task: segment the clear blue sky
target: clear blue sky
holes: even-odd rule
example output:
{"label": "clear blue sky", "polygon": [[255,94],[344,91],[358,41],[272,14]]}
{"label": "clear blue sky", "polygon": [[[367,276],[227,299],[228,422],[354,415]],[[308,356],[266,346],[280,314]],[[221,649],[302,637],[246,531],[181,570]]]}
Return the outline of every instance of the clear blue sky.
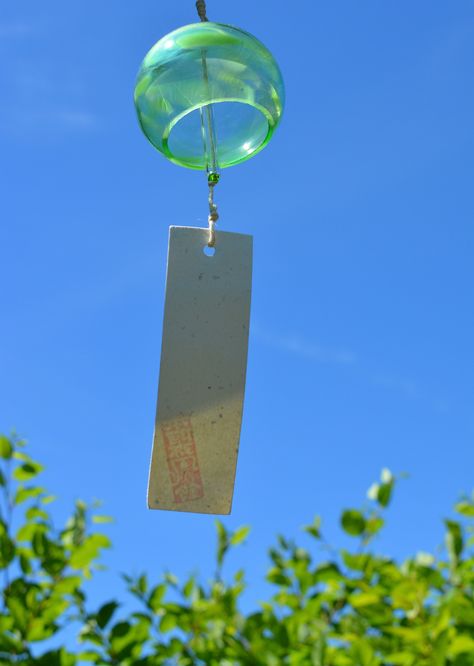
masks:
{"label": "clear blue sky", "polygon": [[[292,535],[317,512],[323,515],[328,536],[337,540],[339,509],[358,504],[382,467],[411,473],[399,489],[380,548],[398,556],[435,547],[442,539],[441,520],[460,493],[473,487],[474,454],[473,161],[474,147],[474,5],[471,0],[293,2],[280,13],[276,2],[207,2],[210,18],[242,27],[258,36],[278,58],[286,81],[287,106],[283,124],[266,150],[249,162],[225,171],[216,194],[221,212],[220,229],[255,234],[254,283],[247,392],[233,515],[224,521],[229,527],[251,523],[252,539],[233,562],[248,566],[252,600],[263,594],[264,551],[278,531]],[[80,2],[19,0],[3,4],[0,20],[1,281],[0,428],[15,427],[30,440],[32,454],[46,463],[45,481],[60,497],[59,516],[75,498],[101,498],[116,520],[110,531],[116,546],[106,559],[112,571],[200,571],[207,576],[214,547],[213,517],[147,511],[145,497],[158,379],[168,225],[205,225],[206,196],[204,175],[171,165],[149,146],[137,126],[132,100],[135,75],[145,53],[164,33],[195,20],[194,1]],[[103,576],[100,589],[111,596],[118,590],[115,572]]]}

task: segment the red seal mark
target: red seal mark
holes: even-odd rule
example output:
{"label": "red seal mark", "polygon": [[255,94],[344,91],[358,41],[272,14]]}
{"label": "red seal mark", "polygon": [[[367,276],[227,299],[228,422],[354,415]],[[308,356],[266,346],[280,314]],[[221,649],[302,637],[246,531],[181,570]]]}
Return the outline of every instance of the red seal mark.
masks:
{"label": "red seal mark", "polygon": [[200,472],[194,436],[190,419],[181,419],[161,425],[169,472],[175,503],[182,503],[187,501],[201,499],[204,495],[204,490]]}

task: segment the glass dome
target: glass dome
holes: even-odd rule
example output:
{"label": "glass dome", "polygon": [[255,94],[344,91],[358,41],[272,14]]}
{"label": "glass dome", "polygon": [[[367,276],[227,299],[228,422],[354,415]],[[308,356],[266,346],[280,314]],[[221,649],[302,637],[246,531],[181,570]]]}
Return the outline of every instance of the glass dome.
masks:
{"label": "glass dome", "polygon": [[248,33],[234,27],[211,22],[203,22],[182,27],[165,36],[155,44],[146,56],[139,71],[135,91],[135,103],[141,127],[150,142],[171,161],[188,168],[214,171],[240,163],[263,149],[270,139],[281,118],[284,104],[284,86],[280,70],[272,55],[261,42]]}

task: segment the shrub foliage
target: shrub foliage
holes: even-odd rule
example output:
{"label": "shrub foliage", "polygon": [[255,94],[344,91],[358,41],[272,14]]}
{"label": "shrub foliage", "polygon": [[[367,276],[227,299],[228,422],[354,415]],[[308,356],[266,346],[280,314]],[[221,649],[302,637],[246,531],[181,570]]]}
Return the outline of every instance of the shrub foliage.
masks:
{"label": "shrub foliage", "polygon": [[[24,442],[12,437],[0,436],[0,488],[2,496],[0,519],[0,569],[2,600],[0,615],[0,663],[51,666],[71,666],[78,664],[137,666],[177,665],[182,666],[283,666],[474,666],[474,561],[472,527],[474,501],[467,497],[456,503],[457,518],[445,520],[445,546],[435,555],[422,552],[402,563],[376,553],[374,539],[384,527],[384,511],[391,501],[396,480],[388,470],[383,470],[380,481],[371,487],[364,508],[343,510],[340,528],[353,540],[353,548],[335,549],[325,541],[319,517],[304,528],[314,542],[310,551],[281,536],[269,551],[270,562],[267,577],[275,592],[253,612],[241,612],[241,598],[246,586],[243,570],[224,577],[223,568],[228,551],[248,538],[247,526],[230,533],[221,522],[217,522],[216,575],[207,583],[192,577],[181,583],[170,573],[151,583],[146,576],[124,577],[126,588],[135,600],[135,610],[126,612],[114,598],[93,611],[87,603],[85,585],[98,565],[102,550],[111,544],[101,530],[109,518],[97,513],[98,509],[78,501],[64,528],[54,527],[49,505],[55,499],[36,481],[43,468],[27,454]],[[71,627],[77,628],[76,650],[70,638]]]}

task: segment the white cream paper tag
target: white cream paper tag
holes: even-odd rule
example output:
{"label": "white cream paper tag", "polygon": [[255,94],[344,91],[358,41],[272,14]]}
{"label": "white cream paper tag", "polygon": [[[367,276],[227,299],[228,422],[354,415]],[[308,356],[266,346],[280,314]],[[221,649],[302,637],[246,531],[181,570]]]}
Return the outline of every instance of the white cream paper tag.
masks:
{"label": "white cream paper tag", "polygon": [[216,232],[215,254],[209,257],[204,253],[209,233],[207,229],[171,226],[170,233],[158,401],[148,491],[148,508],[214,514],[229,514],[231,509],[242,417],[247,360],[252,271],[252,236],[226,232]]}

